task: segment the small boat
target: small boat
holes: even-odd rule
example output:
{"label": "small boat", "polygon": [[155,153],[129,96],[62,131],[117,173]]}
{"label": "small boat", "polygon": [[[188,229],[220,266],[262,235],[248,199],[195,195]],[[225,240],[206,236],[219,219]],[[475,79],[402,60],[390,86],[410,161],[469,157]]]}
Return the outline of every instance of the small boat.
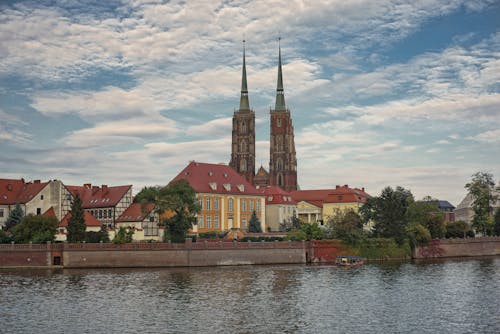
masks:
{"label": "small boat", "polygon": [[337,256],[335,264],[338,266],[345,267],[358,267],[363,265],[364,263],[364,258],[359,256],[347,256],[343,255],[341,256]]}

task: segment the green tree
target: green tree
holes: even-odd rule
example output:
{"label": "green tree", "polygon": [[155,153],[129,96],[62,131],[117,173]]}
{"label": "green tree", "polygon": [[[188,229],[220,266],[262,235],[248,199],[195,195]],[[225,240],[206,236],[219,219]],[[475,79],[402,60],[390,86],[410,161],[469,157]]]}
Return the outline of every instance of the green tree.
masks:
{"label": "green tree", "polygon": [[467,236],[473,236],[472,232],[469,225],[466,222],[462,221],[456,221],[454,222],[449,222],[446,226],[446,235],[445,233],[446,238],[464,238]]}
{"label": "green tree", "polygon": [[360,214],[365,224],[372,220],[374,224],[373,234],[378,237],[385,237],[394,238],[399,245],[403,244],[406,237],[406,232],[405,230],[408,225],[407,212],[409,205],[415,201],[410,191],[398,186],[395,190],[390,187],[383,189],[379,197],[370,197],[360,209]]}
{"label": "green tree", "polygon": [[14,227],[21,222],[24,217],[24,213],[19,203],[18,204],[17,202],[15,207],[10,213],[5,224],[4,229],[6,232],[10,232],[12,229]]}
{"label": "green tree", "polygon": [[84,212],[82,206],[82,201],[79,196],[76,196],[73,201],[71,207],[71,216],[68,222],[67,231],[67,241],[71,243],[81,242],[85,241],[86,236],[85,232],[86,230],[86,226],[84,216]]}
{"label": "green tree", "polygon": [[295,211],[293,215],[289,220],[283,221],[285,222],[280,223],[279,230],[282,232],[288,232],[294,229],[300,229],[301,223],[300,219],[296,216]]}
{"label": "green tree", "polygon": [[196,224],[197,220],[197,213],[199,213],[201,209],[197,199],[195,192],[186,179],[180,179],[170,183],[168,186],[160,190],[158,196],[155,200],[155,210],[161,214],[167,212],[171,213],[170,218],[163,219],[162,224],[165,226],[166,238],[170,238],[171,241],[176,242],[184,242],[186,232]]}
{"label": "green tree", "polygon": [[431,234],[427,227],[426,227],[419,223],[412,223],[407,227],[406,231],[408,234],[409,239],[411,248],[413,249],[418,246],[420,246],[427,245],[432,239]]}
{"label": "green tree", "polygon": [[30,214],[23,218],[23,220],[12,229],[12,234],[15,242],[18,243],[44,243],[50,241],[54,241],[58,222],[56,218]]}
{"label": "green tree", "polygon": [[130,229],[126,229],[126,228],[122,226],[119,229],[112,241],[113,243],[117,243],[121,244],[124,243],[130,243],[133,241],[133,237],[134,231]]}
{"label": "green tree", "polygon": [[310,224],[306,223],[302,223],[299,229],[294,229],[287,233],[286,239],[295,241],[300,240],[308,240],[306,241],[315,240],[320,240],[324,238],[324,233],[320,226],[316,223],[312,223]]}
{"label": "green tree", "polygon": [[492,173],[482,172],[476,172],[472,177],[472,181],[466,184],[465,187],[472,198],[472,206],[474,213],[472,224],[473,228],[485,235],[491,233],[493,227],[491,223],[492,223],[493,206],[492,205],[497,199],[493,192],[495,189],[495,185]]}
{"label": "green tree", "polygon": [[494,235],[499,236],[500,236],[500,208],[497,208],[494,218]]}
{"label": "green tree", "polygon": [[333,217],[328,220],[327,225],[329,236],[332,238],[339,239],[353,245],[361,241],[364,237],[363,226],[363,222],[359,214],[350,209],[350,210],[340,212]]}
{"label": "green tree", "polygon": [[260,222],[257,216],[255,211],[253,211],[251,218],[250,217],[248,232],[255,233],[262,233],[262,230]]}
{"label": "green tree", "polygon": [[429,231],[432,238],[442,238],[445,236],[446,228],[444,222],[444,213],[440,212],[436,201],[417,201],[410,204],[407,211],[407,217],[410,224],[419,224],[426,228]]}
{"label": "green tree", "polygon": [[135,195],[134,199],[134,203],[154,203],[157,199],[160,192],[161,188],[160,186],[146,186],[142,188],[140,192]]}
{"label": "green tree", "polygon": [[103,229],[97,232],[91,231],[86,232],[85,237],[85,241],[88,243],[99,243],[101,242],[106,243],[110,242],[109,235],[107,231]]}

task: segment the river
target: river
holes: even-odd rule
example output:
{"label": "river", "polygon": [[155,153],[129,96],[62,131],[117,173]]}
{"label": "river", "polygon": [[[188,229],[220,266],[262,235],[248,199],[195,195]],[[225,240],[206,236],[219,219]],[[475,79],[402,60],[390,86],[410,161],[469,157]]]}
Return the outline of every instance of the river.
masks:
{"label": "river", "polygon": [[0,270],[0,333],[281,333],[500,333],[500,258],[496,258],[421,262],[369,264],[359,268],[340,268],[333,266],[298,265],[157,269],[66,270]]}

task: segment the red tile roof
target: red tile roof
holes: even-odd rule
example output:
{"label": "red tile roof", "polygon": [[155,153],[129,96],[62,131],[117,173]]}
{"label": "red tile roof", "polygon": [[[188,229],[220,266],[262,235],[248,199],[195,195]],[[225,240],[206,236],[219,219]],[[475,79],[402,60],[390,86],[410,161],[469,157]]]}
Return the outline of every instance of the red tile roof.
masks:
{"label": "red tile roof", "polygon": [[323,201],[308,200],[304,201],[312,205],[322,208],[323,206]]}
{"label": "red tile roof", "polygon": [[[85,223],[87,227],[99,227],[103,224],[92,215],[88,212],[84,210],[84,217]],[[66,227],[68,226],[68,222],[71,217],[71,212],[69,211],[61,221],[59,225],[59,227]]]}
{"label": "red tile roof", "polygon": [[338,186],[328,195],[324,201],[324,203],[365,203],[367,199],[371,196],[364,191],[364,188],[360,189],[356,188],[350,188],[346,185],[342,186]]}
{"label": "red tile roof", "polygon": [[293,205],[298,203],[292,198],[290,193],[277,186],[270,186],[263,188],[259,189],[266,197],[266,205],[279,204],[286,204]]}
{"label": "red tile roof", "polygon": [[291,192],[292,198],[298,202],[301,201],[305,201],[309,202],[314,201],[320,201],[322,202],[328,195],[332,190],[333,189],[323,189],[321,190],[299,190],[293,191]]}
{"label": "red tile roof", "polygon": [[36,196],[49,182],[43,182],[43,183],[38,180],[31,182],[27,182],[23,179],[18,180],[14,179],[0,179],[0,205],[10,205],[18,203],[24,204],[28,202]]}
{"label": "red tile roof", "polygon": [[98,186],[93,186],[90,184],[86,184],[82,186],[66,186],[67,190],[75,197],[78,195],[82,201],[82,208],[96,208],[111,207],[116,206],[119,202],[126,194],[133,185],[116,186],[110,187],[106,185]]}
{"label": "red tile roof", "polygon": [[230,194],[239,195],[253,195],[264,196],[254,186],[247,182],[245,178],[240,175],[233,169],[230,166],[222,164],[211,164],[191,161],[172,181],[180,179],[186,179],[194,190],[198,193]]}
{"label": "red tile roof", "polygon": [[52,217],[57,218],[56,213],[55,215],[55,211],[53,207],[50,207],[49,209],[45,211],[42,215],[48,217]]}
{"label": "red tile roof", "polygon": [[139,203],[133,203],[124,211],[116,221],[119,222],[139,222],[144,220],[151,212],[154,208],[154,204],[152,203],[146,204],[144,207],[144,211],[142,205]]}

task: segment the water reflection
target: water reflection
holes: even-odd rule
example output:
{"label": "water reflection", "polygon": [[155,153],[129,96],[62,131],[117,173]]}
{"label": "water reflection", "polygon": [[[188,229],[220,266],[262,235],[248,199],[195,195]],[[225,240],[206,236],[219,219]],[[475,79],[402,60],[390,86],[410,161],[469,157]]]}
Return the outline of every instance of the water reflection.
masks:
{"label": "water reflection", "polygon": [[2,322],[2,333],[50,332],[61,333],[191,333],[195,332],[212,333],[421,333],[500,333],[498,306],[500,298],[500,258],[409,263],[371,263],[359,268],[344,269],[331,266],[253,266],[206,268],[87,270],[70,270],[0,271],[0,318]]}

